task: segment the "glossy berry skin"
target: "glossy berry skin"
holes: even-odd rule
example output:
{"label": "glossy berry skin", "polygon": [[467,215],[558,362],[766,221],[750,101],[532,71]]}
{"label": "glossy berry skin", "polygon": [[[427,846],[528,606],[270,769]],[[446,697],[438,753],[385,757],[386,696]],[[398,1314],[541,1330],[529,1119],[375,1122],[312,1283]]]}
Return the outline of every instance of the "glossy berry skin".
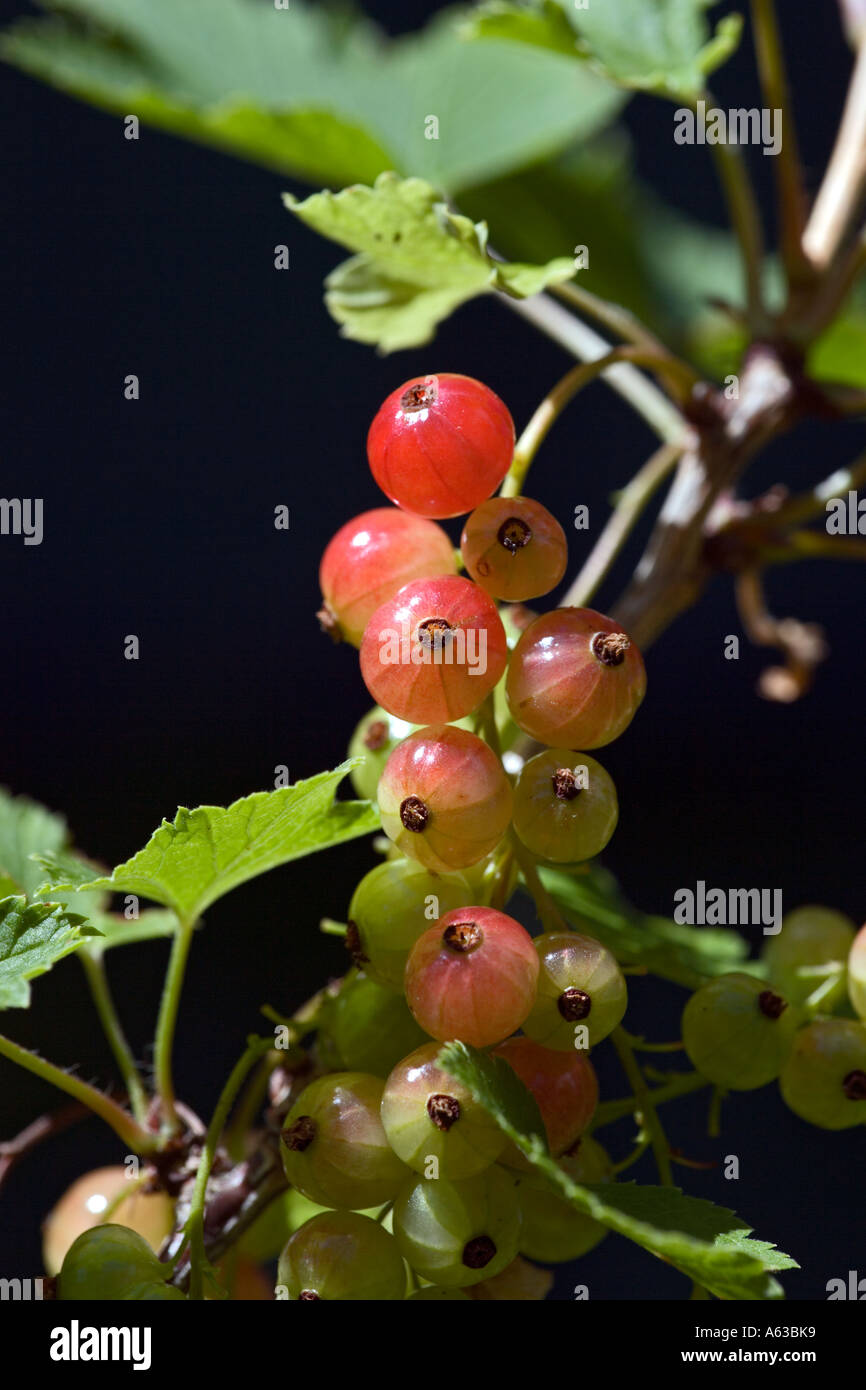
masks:
{"label": "glossy berry skin", "polygon": [[534,1001],[539,965],[531,937],[519,923],[505,914],[486,907],[466,907],[449,913],[420,937],[409,956],[405,978],[406,999],[413,1014],[424,1030],[438,1040],[459,1039],[475,1047],[484,1047],[501,1040],[521,1026]]}
{"label": "glossy berry skin", "polygon": [[[605,1226],[573,1208],[564,1197],[560,1197],[548,1184],[532,1173],[518,1179],[518,1195],[522,1217],[520,1252],[531,1259],[554,1263],[576,1259],[596,1246],[608,1232]],[[612,1162],[603,1147],[590,1137],[584,1137],[578,1143],[576,1152],[559,1160],[559,1166],[574,1182],[584,1185],[609,1181],[612,1176]]]}
{"label": "glossy berry skin", "polygon": [[510,498],[495,497],[484,502],[467,518],[461,538],[461,554],[468,573],[491,597],[511,602],[533,599],[547,593],[561,581],[566,570],[568,555],[565,533],[556,518],[540,503],[524,497]]}
{"label": "glossy berry skin", "polygon": [[429,1040],[411,1014],[402,993],[380,984],[361,973],[345,983],[328,1011],[324,1024],[339,1059],[338,1065],[347,1070],[362,1071],[384,1079],[406,1054]]}
{"label": "glossy berry skin", "polygon": [[449,1289],[434,1285],[428,1285],[410,1295],[408,1301],[470,1301],[468,1295],[458,1288]]}
{"label": "glossy berry skin", "polygon": [[287,1180],[307,1198],[324,1207],[369,1208],[393,1199],[407,1172],[389,1146],[379,1117],[383,1083],[378,1077],[356,1072],[342,1072],[321,1077],[306,1087],[290,1111],[281,1135],[281,1153]]}
{"label": "glossy berry skin", "polygon": [[410,951],[420,936],[445,913],[472,900],[469,886],[461,875],[435,875],[413,860],[394,859],[376,866],[358,884],[349,907],[349,931],[346,942],[356,965],[377,982],[402,991],[406,964]]}
{"label": "glossy berry skin", "polygon": [[402,852],[436,873],[448,873],[475,865],[496,847],[508,827],[512,812],[512,790],[501,763],[485,742],[467,731],[447,725],[425,727],[405,739],[391,755],[379,783],[378,798],[383,830]]}
{"label": "glossy berry skin", "polygon": [[546,1048],[564,1051],[574,1050],[578,1028],[585,1027],[588,1047],[592,1047],[609,1035],[622,1020],[627,1006],[627,991],[625,979],[612,953],[594,939],[574,932],[544,934],[533,941],[540,963],[537,994],[532,1009],[522,1025],[525,1034]]}
{"label": "glossy berry skin", "polygon": [[367,443],[368,460],[375,480],[392,502],[409,512],[428,518],[447,518],[467,513],[497,490],[512,462],[515,426],[504,403],[488,387],[471,378],[451,373],[407,380],[384,401],[370,428]]}
{"label": "glossy berry skin", "polygon": [[[771,984],[793,1005],[803,1004],[808,996],[826,982],[826,977],[798,973],[799,969],[821,966],[831,962],[845,963],[855,935],[854,924],[841,913],[824,907],[811,905],[799,908],[785,915],[778,933],[767,938],[762,953]],[[834,1005],[844,996],[845,984],[844,971],[840,971],[834,988],[821,994],[822,1011],[831,1012]]]}
{"label": "glossy berry skin", "polygon": [[475,1176],[457,1182],[415,1176],[402,1188],[393,1208],[393,1232],[404,1258],[420,1276],[444,1287],[466,1287],[501,1272],[516,1257],[520,1230],[520,1213],[514,1181],[501,1168],[494,1166]]}
{"label": "glossy berry skin", "polygon": [[124,1296],[123,1301],[188,1301],[186,1295],[178,1288],[163,1282],[149,1282],[137,1286]]}
{"label": "glossy berry skin", "polygon": [[505,1148],[506,1137],[494,1119],[474,1099],[465,1086],[435,1064],[441,1046],[435,1041],[415,1051],[396,1066],[386,1082],[381,1109],[382,1122],[389,1142],[402,1161],[415,1171],[426,1176],[457,1180],[470,1177],[490,1166]]}
{"label": "glossy berry skin", "polygon": [[604,849],[614,832],[618,819],[618,800],[613,780],[602,766],[588,754],[560,748],[547,750],[530,759],[521,770],[514,794],[514,828],[521,840],[537,857],[556,863],[574,863],[594,857]]}
{"label": "glossy berry skin", "polygon": [[[128,1170],[120,1164],[94,1170],[77,1179],[63,1195],[49,1214],[43,1226],[43,1257],[46,1271],[50,1276],[57,1273],[70,1246],[81,1233],[108,1220],[112,1224],[128,1228],[144,1238],[155,1253],[174,1227],[174,1201],[164,1192],[146,1192],[126,1175]],[[117,1206],[113,1204],[126,1193]]]}
{"label": "glossy berry skin", "polygon": [[848,958],[848,991],[853,1008],[861,1019],[866,1020],[866,925],[857,934]]}
{"label": "glossy berry skin", "polygon": [[645,664],[637,647],[613,620],[589,609],[561,608],[539,617],[525,630],[512,655],[506,686],[507,699],[512,718],[525,733],[550,746],[586,749],[602,747],[620,736],[628,726],[644,696],[646,687]]}
{"label": "glossy berry skin", "polygon": [[866,1025],[858,1021],[838,1018],[815,1020],[797,1034],[791,1054],[780,1075],[780,1088],[783,1100],[794,1113],[812,1125],[829,1130],[848,1129],[866,1122]]}
{"label": "glossy berry skin", "polygon": [[467,1295],[471,1301],[545,1301],[553,1286],[554,1277],[552,1272],[538,1267],[518,1255],[502,1272],[470,1287]]}
{"label": "glossy berry skin", "polygon": [[763,981],[743,973],[735,972],[712,979],[698,989],[687,1002],[682,1016],[682,1038],[687,1053],[694,1067],[717,1086],[733,1090],[751,1090],[765,1085],[777,1078],[790,1053],[797,1024],[796,1012]]}
{"label": "glossy berry skin", "polygon": [[[495,1055],[504,1058],[534,1096],[542,1118],[551,1154],[556,1158],[571,1148],[581,1135],[593,1116],[598,1100],[598,1083],[594,1069],[584,1053],[574,1050],[569,1053],[546,1048],[527,1037],[508,1038],[494,1049]],[[530,1167],[515,1145],[509,1144],[503,1154],[500,1162],[525,1171]]]}
{"label": "glossy berry skin", "polygon": [[341,1210],[323,1213],[306,1222],[290,1237],[279,1259],[277,1283],[286,1289],[291,1301],[386,1301],[403,1299],[406,1288],[405,1267],[394,1237],[368,1216]]}
{"label": "glossy berry skin", "polygon": [[468,715],[479,706],[503,675],[507,660],[507,640],[493,600],[467,578],[452,576],[417,580],[403,586],[395,596],[377,609],[368,623],[361,646],[361,673],[368,690],[376,702],[398,718],[418,724],[446,723]]}
{"label": "glossy berry skin", "polygon": [[357,725],[351,738],[347,752],[348,758],[363,758],[361,765],[350,770],[350,777],[355,793],[363,799],[375,800],[380,777],[390,755],[402,739],[414,730],[415,726],[391,715],[379,706],[374,706]]}
{"label": "glossy berry skin", "polygon": [[84,1231],[72,1244],[66,1254],[60,1271],[57,1297],[62,1300],[107,1301],[122,1300],[144,1285],[164,1280],[170,1271],[159,1260],[143,1238],[125,1227],[108,1223]]}
{"label": "glossy berry skin", "polygon": [[373,613],[408,582],[430,576],[455,574],[457,567],[454,549],[445,531],[434,523],[389,506],[362,513],[340,529],[326,547],[320,564],[319,579],[323,602],[320,618],[323,628],[359,648],[366,627]]}

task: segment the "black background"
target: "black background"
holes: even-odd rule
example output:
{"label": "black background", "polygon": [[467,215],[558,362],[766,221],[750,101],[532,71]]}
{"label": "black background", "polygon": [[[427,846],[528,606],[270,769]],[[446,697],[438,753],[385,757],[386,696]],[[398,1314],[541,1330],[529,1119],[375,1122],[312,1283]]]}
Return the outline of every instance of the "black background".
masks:
{"label": "black background", "polygon": [[[278,196],[290,181],[144,128],[138,143],[123,140],[121,124],[7,69],[2,72],[5,162],[2,495],[45,498],[45,542],[34,548],[10,536],[0,541],[3,610],[0,781],[67,813],[79,846],[110,864],[126,858],[177,805],[220,804],[272,784],[277,763],[301,778],[340,761],[355,722],[369,706],[351,649],[334,649],[316,630],[317,562],[328,537],[351,515],[382,502],[365,464],[365,431],[382,398],[410,374],[448,369],[482,377],[506,399],[519,427],[568,362],[560,350],[492,300],[464,307],[429,348],[385,359],[339,338],[321,303],[321,280],[341,254],[284,213]],[[858,569],[823,562],[775,573],[769,588],[776,609],[824,624],[833,651],[812,694],[791,708],[765,704],[753,688],[768,655],[743,646],[739,662],[723,660],[724,636],[740,631],[728,583],[722,580],[648,653],[649,694],[630,731],[605,754],[621,795],[621,824],[605,859],[641,908],[670,914],[678,886],[781,886],[786,907],[817,900],[863,917],[863,577]],[[316,932],[321,915],[343,916],[355,880],[375,859],[364,842],[274,872],[213,907],[192,952],[177,1042],[178,1092],[206,1115],[265,1000],[287,1010],[344,967],[342,946]],[[742,1178],[679,1169],[686,1189],[732,1205],[804,1266],[784,1278],[791,1298],[822,1299],[827,1279],[866,1269],[862,1216],[863,1132],[832,1135],[811,1129],[786,1111],[774,1088],[729,1099],[721,1141],[707,1139],[703,1097],[671,1109],[671,1139],[697,1160],[739,1154]],[[604,386],[593,386],[544,444],[530,487],[568,525],[576,503],[589,504],[593,533],[572,533],[572,569],[607,516],[607,494],[625,482],[653,445],[645,425]],[[39,1150],[14,1173],[0,1199],[2,1274],[37,1272],[39,1219],[80,1171],[119,1157],[118,1144],[94,1122]],[[814,187],[830,145],[850,62],[832,5],[782,7],[805,162]],[[88,1077],[107,1079],[111,1068],[75,960],[37,982],[34,1006],[3,1021],[10,1035]],[[707,151],[673,145],[670,106],[638,97],[628,111],[642,173],[671,200],[709,222],[723,214]],[[557,1283],[562,1299],[581,1281],[597,1299],[683,1298],[682,1277],[613,1237]],[[777,480],[802,488],[852,459],[863,430],[842,424],[805,427],[766,451],[745,483],[748,496]],[[166,947],[159,943],[112,954],[110,968],[132,1042],[142,1057],[152,1032]],[[640,978],[631,984],[630,1026],[662,1040],[676,1035],[682,991]],[[0,1134],[12,1134],[56,1100],[48,1088],[0,1062]],[[721,106],[758,103],[749,37],[714,82]],[[436,6],[377,2],[366,8],[392,31],[417,26]],[[606,1046],[595,1057],[606,1096],[622,1094],[624,1083]],[[753,149],[748,157],[769,216],[772,162]],[[637,541],[596,602],[610,608],[640,547]],[[274,271],[273,247],[290,245],[291,271]],[[274,531],[273,507],[290,506],[291,530]],[[123,378],[140,376],[141,400],[124,401]],[[127,633],[140,636],[141,660],[123,660]],[[4,19],[25,12],[23,2],[0,6]],[[632,1174],[653,1181],[648,1159]]]}

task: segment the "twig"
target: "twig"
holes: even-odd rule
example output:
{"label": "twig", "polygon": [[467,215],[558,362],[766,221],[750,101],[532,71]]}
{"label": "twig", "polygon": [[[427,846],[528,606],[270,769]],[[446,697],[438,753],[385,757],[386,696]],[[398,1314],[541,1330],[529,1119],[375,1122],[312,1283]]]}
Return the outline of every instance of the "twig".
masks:
{"label": "twig", "polygon": [[[744,268],[748,317],[754,333],[761,334],[766,326],[762,287],[762,271],[764,252],[762,227],[757,205],[743,156],[738,146],[720,143],[710,146],[726,201],[731,222],[738,239]],[[714,105],[714,99],[708,91],[705,96],[707,106]]]}
{"label": "twig", "polygon": [[856,213],[866,188],[866,34],[860,42],[835,145],[803,236],[803,250],[814,266],[822,270],[828,267],[836,254]]}
{"label": "twig", "polygon": [[[612,350],[606,340],[547,295],[542,294],[523,300],[518,300],[505,295],[500,295],[500,301],[545,333],[580,361],[594,361]],[[659,388],[629,363],[620,362],[603,372],[603,379],[637,410],[661,439],[672,442],[681,440],[685,432],[682,418],[678,410]]]}
{"label": "twig", "polygon": [[18,1162],[45,1140],[63,1132],[81,1120],[93,1117],[93,1112],[88,1106],[76,1101],[62,1107],[54,1112],[40,1116],[10,1140],[0,1142],[0,1187]]}
{"label": "twig", "polygon": [[[662,362],[655,351],[628,345],[620,345],[596,360],[575,366],[554,385],[541,402],[517,441],[512,465],[502,485],[501,495],[507,497],[519,495],[529,468],[540,446],[554,423],[572,399],[587,385],[603,373],[608,367],[617,363],[628,362],[660,371]],[[691,369],[684,367],[684,394],[690,393],[696,383]]]}
{"label": "twig", "polygon": [[607,575],[622,547],[657,489],[673,469],[684,449],[684,444],[663,444],[637,472],[619,495],[617,504],[580,571],[561,602],[561,606],[583,607],[587,604]]}
{"label": "twig", "polygon": [[806,221],[806,200],[798,149],[798,144],[775,8],[774,0],[752,0],[753,34],[765,106],[781,114],[781,144],[773,163],[776,182],[781,252],[790,285],[802,284],[812,278],[812,267],[802,248],[802,238]]}
{"label": "twig", "polygon": [[132,1153],[143,1154],[155,1152],[158,1147],[157,1137],[145,1130],[137,1120],[103,1092],[0,1034],[0,1053],[79,1101],[108,1124]]}
{"label": "twig", "polygon": [[758,685],[759,693],[769,700],[785,703],[796,701],[811,687],[816,667],[828,653],[821,628],[813,624],[806,624],[794,618],[778,619],[772,616],[766,607],[760,569],[753,568],[744,570],[735,580],[735,594],[738,610],[750,640],[757,645],[773,647],[779,650],[785,658],[785,665],[766,668],[762,673]]}

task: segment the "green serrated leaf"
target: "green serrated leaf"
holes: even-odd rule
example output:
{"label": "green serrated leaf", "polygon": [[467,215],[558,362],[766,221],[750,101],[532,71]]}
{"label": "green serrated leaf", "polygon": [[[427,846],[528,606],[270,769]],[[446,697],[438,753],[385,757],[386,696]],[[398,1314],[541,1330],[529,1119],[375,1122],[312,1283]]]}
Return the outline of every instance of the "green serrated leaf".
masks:
{"label": "green serrated leaf", "polygon": [[30,980],[48,971],[60,960],[77,949],[89,938],[98,936],[98,931],[81,916],[67,912],[62,906],[54,904],[28,904],[25,896],[11,896],[0,901],[0,1009],[28,1006],[30,1001]]}
{"label": "green serrated leaf", "polygon": [[301,201],[286,193],[285,205],[315,231],[358,253],[330,274],[326,282],[326,304],[346,336],[391,351],[429,342],[437,324],[461,304],[479,295],[499,288],[517,297],[541,291],[547,284],[572,278],[573,263],[562,256],[541,267],[494,261],[487,251],[487,227],[451,210],[429,183],[419,178],[402,179],[392,171],[380,175],[373,187],[355,185],[336,194],[324,190]]}
{"label": "green serrated leaf", "polygon": [[5,788],[0,788],[0,872],[27,896],[32,896],[44,878],[39,865],[31,857],[36,854],[58,852],[66,842],[68,833],[65,819],[26,797],[12,795]]}
{"label": "green serrated leaf", "polygon": [[540,869],[542,881],[559,907],[572,924],[598,939],[624,963],[643,966],[653,973],[693,989],[707,978],[737,969],[761,973],[761,964],[748,961],[750,948],[746,940],[730,928],[697,927],[679,924],[668,918],[640,913],[625,900],[612,876],[599,865],[593,865],[584,872],[571,874],[547,868]]}
{"label": "green serrated leaf", "polygon": [[209,905],[249,879],[295,859],[377,830],[379,823],[378,811],[367,801],[336,802],[333,797],[339,783],[360,760],[351,758],[336,768],[286,788],[246,796],[227,807],[202,806],[192,811],[180,807],[173,822],[163,821],[144,848],[110,874],[87,883],[64,881],[55,886],[80,892],[82,888],[137,894],[166,905],[184,922],[193,922]]}
{"label": "green serrated leaf", "polygon": [[470,44],[461,40],[454,11],[436,17],[424,32],[388,42],[360,15],[337,22],[327,7],[294,0],[286,10],[248,0],[167,0],[46,0],[56,17],[18,22],[2,38],[2,56],[36,76],[97,105],[317,183],[369,181],[387,167],[423,174],[450,191],[529,163],[603,126],[623,100],[606,82],[558,54],[514,44]]}
{"label": "green serrated leaf", "polygon": [[536,1133],[524,1131],[520,1092],[504,1077],[500,1066],[491,1067],[492,1057],[460,1042],[445,1044],[436,1062],[467,1087],[539,1173],[573,1207],[669,1263],[722,1300],[773,1299],[783,1297],[783,1290],[769,1272],[798,1267],[794,1261],[771,1245],[750,1238],[750,1226],[732,1212],[703,1199],[689,1197],[676,1188],[617,1184],[580,1185],[573,1182],[541,1146]]}
{"label": "green serrated leaf", "polygon": [[[605,0],[578,8],[564,0],[531,0],[523,4],[497,3],[483,7],[473,30],[478,37],[506,39],[563,52],[573,52],[610,80],[626,88],[657,93],[681,102],[696,99],[704,91],[706,76],[727,60],[739,44],[743,21],[738,14],[723,17],[712,34],[703,13],[718,0]],[[570,50],[564,25],[571,29],[573,38]]]}

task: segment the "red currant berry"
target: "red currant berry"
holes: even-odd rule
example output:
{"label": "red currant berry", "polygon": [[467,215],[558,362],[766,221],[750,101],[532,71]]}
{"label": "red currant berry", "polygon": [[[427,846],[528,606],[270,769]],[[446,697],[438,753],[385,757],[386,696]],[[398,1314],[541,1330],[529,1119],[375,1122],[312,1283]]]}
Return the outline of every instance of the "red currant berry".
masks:
{"label": "red currant berry", "polygon": [[491,908],[473,907],[450,912],[420,937],[413,948],[407,964],[405,981],[407,1001],[413,1014],[424,1030],[438,1040],[458,1039],[480,1048],[501,1040],[520,1026],[533,1004],[540,965],[530,936],[516,920]]}
{"label": "red currant berry", "polygon": [[[551,1153],[557,1157],[570,1149],[583,1132],[593,1115],[598,1099],[598,1083],[594,1069],[582,1051],[553,1051],[526,1037],[514,1037],[506,1040],[494,1049],[495,1054],[504,1058],[532,1093],[538,1105],[545,1128]],[[499,1160],[511,1167],[525,1169],[530,1166],[514,1145],[509,1145]]]}
{"label": "red currant berry", "polygon": [[481,738],[448,724],[424,728],[408,736],[392,753],[379,782],[378,799],[384,831],[405,854],[440,874],[466,868],[482,860],[498,843],[511,820],[512,796],[510,784],[498,758]]}
{"label": "red currant berry", "polygon": [[507,662],[506,634],[493,601],[471,581],[454,575],[438,578],[417,580],[403,586],[396,596],[377,609],[368,623],[361,647],[361,670],[366,686],[377,703],[397,717],[416,724],[452,722],[473,712],[500,680]]}
{"label": "red currant berry", "polygon": [[318,575],[324,604],[319,616],[323,629],[359,647],[365,628],[374,611],[405,584],[415,579],[456,573],[456,560],[452,544],[446,533],[434,523],[390,507],[383,507],[363,513],[344,525],[328,543],[322,558]]}
{"label": "red currant berry", "polygon": [[631,721],[645,693],[646,677],[641,653],[614,621],[590,609],[560,608],[540,617],[526,629],[511,657],[506,690],[511,715],[520,728],[543,743],[561,747],[594,748],[606,745],[621,735]]}
{"label": "red currant berry", "polygon": [[366,446],[373,477],[392,502],[410,512],[429,518],[448,518],[469,512],[498,488],[510,466],[514,447],[514,426],[509,412],[499,397],[479,381],[454,373],[408,380],[385,400],[371,425]]}
{"label": "red currant berry", "polygon": [[618,820],[618,803],[614,782],[603,767],[588,754],[561,749],[550,749],[530,759],[522,768],[514,794],[514,827],[521,840],[536,856],[556,863],[574,863],[592,858],[603,850],[612,836]]}
{"label": "red currant berry", "polygon": [[461,540],[461,552],[468,573],[492,597],[512,602],[535,598],[547,593],[561,581],[567,565],[567,544],[564,530],[549,511],[538,502],[523,497],[511,498],[496,497],[482,503],[466,521]]}

